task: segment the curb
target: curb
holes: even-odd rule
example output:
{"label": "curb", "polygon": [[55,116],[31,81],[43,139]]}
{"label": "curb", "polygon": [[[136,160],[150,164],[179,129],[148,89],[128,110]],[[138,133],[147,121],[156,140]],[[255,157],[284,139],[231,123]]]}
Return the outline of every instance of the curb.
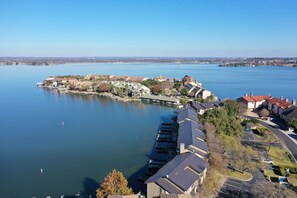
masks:
{"label": "curb", "polygon": [[251,173],[251,178],[247,179],[247,180],[236,178],[237,177],[227,176],[227,178],[229,178],[236,179],[242,181],[247,182],[252,180],[253,179],[253,175]]}

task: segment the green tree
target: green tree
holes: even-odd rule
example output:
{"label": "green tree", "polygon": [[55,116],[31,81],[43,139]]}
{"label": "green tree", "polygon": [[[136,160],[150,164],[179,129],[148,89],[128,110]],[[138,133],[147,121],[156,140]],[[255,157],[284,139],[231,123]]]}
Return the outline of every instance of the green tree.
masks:
{"label": "green tree", "polygon": [[264,181],[260,181],[251,189],[253,193],[255,193],[256,194],[258,198],[281,198],[279,197],[285,198],[289,198],[296,197],[296,191],[295,193],[292,189],[294,188],[289,189],[289,188],[283,185],[276,183]]}
{"label": "green tree", "polygon": [[184,105],[188,103],[190,101],[186,98],[181,98],[180,101],[180,103]]}
{"label": "green tree", "polygon": [[158,84],[158,82],[156,80],[152,79],[148,79],[139,83],[141,83],[141,84],[151,89],[153,86]]}
{"label": "green tree", "polygon": [[248,121],[251,123],[255,124],[259,124],[259,120],[255,118],[252,118]]}
{"label": "green tree", "polygon": [[175,80],[174,85],[173,87],[177,89],[181,86],[181,81],[176,81]]}
{"label": "green tree", "polygon": [[181,94],[187,96],[188,94],[188,90],[185,88],[184,87],[181,91]]}
{"label": "green tree", "polygon": [[267,131],[264,131],[264,134],[262,140],[262,144],[265,145],[265,150],[269,152],[270,148],[271,148],[271,144],[275,142],[275,140],[272,134],[270,133],[269,135]]}
{"label": "green tree", "polygon": [[215,96],[212,94],[204,100],[206,101],[204,102],[211,102],[215,100]]}
{"label": "green tree", "polygon": [[228,101],[227,99],[224,103],[225,110],[226,110],[228,115],[230,116],[237,117],[239,113],[240,109],[240,108],[239,104],[235,101],[230,99]]}
{"label": "green tree", "polygon": [[288,123],[289,126],[294,128],[295,132],[297,129],[297,119],[296,118],[292,118],[294,119],[291,119]]}
{"label": "green tree", "polygon": [[206,111],[201,117],[200,116],[202,122],[208,122],[214,124],[216,128],[216,132],[219,134],[223,134],[231,136],[238,136],[242,135],[243,131],[243,128],[240,123],[239,120],[236,119],[236,117],[230,116],[228,115],[226,110],[224,109],[220,109],[216,108],[214,109]]}
{"label": "green tree", "polygon": [[101,183],[99,188],[96,190],[96,194],[97,198],[105,198],[109,195],[129,195],[133,194],[132,190],[129,186],[128,188],[128,182],[126,178],[124,177],[122,173],[114,169],[112,172],[108,173],[108,174]]}

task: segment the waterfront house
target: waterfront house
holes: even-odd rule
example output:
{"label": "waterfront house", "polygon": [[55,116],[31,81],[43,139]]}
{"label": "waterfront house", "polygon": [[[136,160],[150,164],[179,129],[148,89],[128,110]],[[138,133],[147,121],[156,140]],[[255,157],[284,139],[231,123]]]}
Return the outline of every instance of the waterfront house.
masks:
{"label": "waterfront house", "polygon": [[116,81],[125,81],[130,77],[128,76],[119,76],[111,75],[110,78],[111,80]]}
{"label": "waterfront house", "polygon": [[[283,120],[287,122],[294,118],[297,119],[297,106],[293,105],[292,106],[288,108],[282,112],[281,117]],[[291,102],[294,104],[295,103],[296,105],[296,102],[295,101]]]}
{"label": "waterfront house", "polygon": [[112,75],[108,75],[94,74],[88,74],[90,75],[86,75],[85,79],[88,80],[93,80],[91,79],[100,80],[109,80],[111,76]]}
{"label": "waterfront house", "polygon": [[206,99],[212,95],[212,94],[208,89],[207,91],[204,87],[203,89],[200,84],[194,83],[190,82],[192,83],[189,83],[185,85],[181,85],[180,89],[179,87],[179,91],[180,91],[185,88],[186,90],[187,88],[188,94],[187,96],[191,98],[199,98]]}
{"label": "waterfront house", "polygon": [[203,127],[199,121],[196,111],[191,108],[187,106],[183,109],[184,110],[179,111],[177,117],[178,128],[177,145],[177,152],[181,153],[186,152],[194,152],[199,156],[205,160],[208,154],[208,147],[205,141],[205,135],[202,130],[203,130]]}
{"label": "waterfront house", "polygon": [[177,114],[185,110],[190,109],[194,111],[196,110],[192,107],[188,105],[185,105],[181,107],[175,110],[175,111]]}
{"label": "waterfront house", "polygon": [[147,87],[139,83],[133,82],[117,81],[111,81],[112,85],[121,89],[126,89],[127,87],[130,94],[130,96],[139,96],[150,95],[150,89]]}
{"label": "waterfront house", "polygon": [[196,93],[197,96],[196,97],[204,99],[206,99],[212,95],[212,92],[203,88],[202,91],[200,91],[197,95]]}
{"label": "waterfront house", "polygon": [[207,159],[206,158],[208,154],[208,147],[206,142],[205,141],[205,134],[199,129],[199,125],[198,124],[191,121],[186,121],[184,122],[179,124],[177,142],[177,152],[183,153],[186,152],[193,152],[203,159]]}
{"label": "waterfront house", "polygon": [[169,81],[162,81],[161,83],[160,81],[161,90],[166,91],[168,91],[172,89],[173,87],[173,82]]}
{"label": "waterfront house", "polygon": [[167,78],[164,76],[161,76],[153,78],[153,80],[160,82],[167,81]]}
{"label": "waterfront house", "polygon": [[263,106],[267,106],[267,100],[273,97],[269,96],[253,96],[252,93],[249,97],[246,93],[245,96],[237,99],[238,102],[240,102],[245,105],[247,109],[257,109],[259,107]]}
{"label": "waterfront house", "polygon": [[278,98],[270,98],[267,100],[268,106],[268,110],[272,113],[277,115],[281,115],[284,111],[285,110],[293,105],[294,104],[288,102],[288,99],[285,99],[282,97]]}
{"label": "waterfront house", "polygon": [[205,112],[205,111],[216,108],[219,108],[223,106],[223,102],[219,101],[215,101],[213,102],[201,103],[197,102],[193,102],[191,103],[191,107],[196,110],[196,111],[199,115],[203,115]]}
{"label": "waterfront house", "polygon": [[78,79],[74,78],[69,78],[68,81],[69,84],[71,84],[75,85],[78,81]]}
{"label": "waterfront house", "polygon": [[196,111],[190,106],[184,106],[184,107],[176,110],[177,114],[178,131],[176,147],[176,150],[179,154],[173,159],[165,165],[154,175],[145,182],[147,185],[147,198],[158,197],[167,194],[173,194],[174,196],[182,194],[197,193],[199,184],[201,186],[206,174],[208,165],[207,161],[208,151],[208,147],[206,142],[206,137],[203,131],[203,127],[199,121]]}
{"label": "waterfront house", "polygon": [[200,83],[196,83],[198,82],[193,78],[187,75],[185,75],[182,79],[182,85],[185,86],[188,84],[198,85],[202,86],[201,85]]}
{"label": "waterfront house", "polygon": [[132,82],[139,82],[149,79],[147,77],[135,76],[131,76],[133,77],[129,77],[125,80],[127,81]]}
{"label": "waterfront house", "polygon": [[193,153],[180,153],[173,159],[165,165],[155,174],[146,181],[147,187],[147,197],[150,198],[158,197],[162,194],[181,194],[196,193],[198,190],[198,186],[201,185],[206,175],[208,164],[207,162]]}
{"label": "waterfront house", "polygon": [[198,115],[197,114],[195,110],[189,107],[185,107],[187,108],[181,109],[179,112],[178,110],[177,121],[179,124],[185,121],[185,120],[189,120],[194,122],[199,123]]}

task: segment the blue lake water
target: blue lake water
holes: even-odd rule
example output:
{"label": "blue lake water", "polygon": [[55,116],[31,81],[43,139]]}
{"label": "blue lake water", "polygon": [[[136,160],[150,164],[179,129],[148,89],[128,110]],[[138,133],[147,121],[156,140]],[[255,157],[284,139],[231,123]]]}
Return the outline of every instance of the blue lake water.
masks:
{"label": "blue lake water", "polygon": [[[161,106],[136,103],[126,103],[114,101],[106,98],[90,96],[78,96],[59,94],[36,88],[36,83],[52,75],[85,74],[106,74],[143,76],[152,77],[162,75],[169,77],[180,78],[187,74],[192,76],[221,98],[236,98],[247,92],[264,95],[283,96],[290,99],[297,98],[297,68],[273,67],[251,67],[221,68],[216,65],[173,64],[68,64],[64,65],[42,67],[24,66],[0,66],[0,151],[0,197],[43,197],[48,196],[57,197],[63,194],[73,194],[83,190],[85,182],[99,182],[111,169],[115,168],[123,172],[125,176],[130,178],[147,163],[154,141],[161,118],[169,116],[173,113],[173,109]],[[39,171],[43,168],[43,174]]]}

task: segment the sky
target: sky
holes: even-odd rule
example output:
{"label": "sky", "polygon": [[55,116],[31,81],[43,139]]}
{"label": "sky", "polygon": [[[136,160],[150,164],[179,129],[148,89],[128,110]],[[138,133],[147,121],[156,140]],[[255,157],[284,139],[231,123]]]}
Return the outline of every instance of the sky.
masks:
{"label": "sky", "polygon": [[56,57],[93,56],[104,57],[108,56],[149,57],[253,57],[297,57],[297,0],[291,0],[25,0],[0,0],[0,56],[31,56]]}

